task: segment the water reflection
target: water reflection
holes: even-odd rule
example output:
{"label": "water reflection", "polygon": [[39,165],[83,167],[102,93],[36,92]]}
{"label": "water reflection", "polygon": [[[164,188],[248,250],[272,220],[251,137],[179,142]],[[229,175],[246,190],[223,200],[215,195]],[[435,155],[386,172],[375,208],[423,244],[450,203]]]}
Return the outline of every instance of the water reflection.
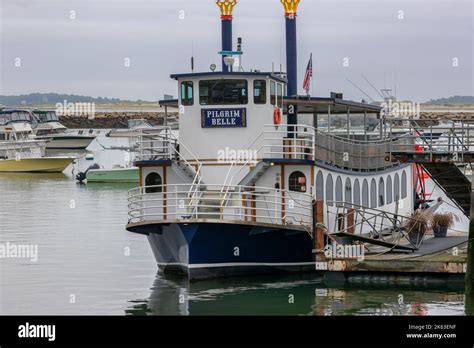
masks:
{"label": "water reflection", "polygon": [[399,315],[408,316],[431,315],[464,315],[464,296],[462,286],[458,288],[434,287],[396,287],[365,285],[346,285],[332,286],[319,277],[304,275],[282,277],[261,277],[209,280],[190,283],[183,279],[164,278],[158,275],[155,280],[148,299],[131,301],[125,313],[129,315],[316,315],[320,316],[337,315]]}

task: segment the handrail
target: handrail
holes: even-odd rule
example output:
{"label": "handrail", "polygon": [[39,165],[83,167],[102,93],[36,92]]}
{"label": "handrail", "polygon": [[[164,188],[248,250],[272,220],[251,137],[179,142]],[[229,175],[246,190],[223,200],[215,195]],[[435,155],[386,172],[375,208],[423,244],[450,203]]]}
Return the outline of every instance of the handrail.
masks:
{"label": "handrail", "polygon": [[[222,185],[206,185],[206,190],[202,190],[199,199],[188,197],[189,188],[190,184],[171,184],[140,187],[130,190],[128,194],[129,223],[146,222],[151,215],[160,220],[166,221],[171,220],[187,220],[191,218],[200,219],[204,218],[211,219],[238,221],[251,219],[252,221],[280,225],[288,225],[299,226],[307,231],[311,229],[312,209],[313,198],[310,194],[293,192],[265,187],[241,186],[237,185],[230,188],[226,186],[224,191]],[[226,199],[228,206],[223,207],[221,203],[217,203],[219,196],[225,191],[230,195]],[[287,212],[284,217],[280,217],[283,208]],[[287,204],[292,200],[292,207],[288,209]]]}
{"label": "handrail", "polygon": [[[140,130],[140,137],[141,141],[138,142],[141,155],[140,159],[144,158],[143,150],[146,149],[168,149],[168,156],[171,160],[174,157],[184,163],[187,167],[191,169],[194,174],[192,185],[188,193],[192,200],[196,197],[202,182],[201,169],[202,171],[202,164],[188,147],[171,133],[172,128],[168,126],[155,129],[144,129]],[[157,139],[164,140],[164,145],[159,147],[151,146],[153,147],[143,147],[143,144],[147,141],[143,141],[143,136],[146,135],[153,137],[150,141]],[[192,164],[183,156],[180,150],[178,150],[178,145],[185,150],[198,165],[197,171]],[[165,131],[165,135],[162,135],[163,131]],[[173,147],[171,141],[173,141]]]}
{"label": "handrail", "polygon": [[[409,154],[419,152],[424,154],[426,159],[432,162],[435,155],[453,155],[451,160],[455,162],[463,162],[468,153],[472,158],[474,142],[474,120],[462,120],[458,121],[450,120],[448,121],[424,119],[422,120],[406,120],[409,124],[409,132],[405,137],[406,143],[403,144],[391,143],[389,153],[391,159],[394,152],[396,155]],[[389,124],[392,129],[394,121],[389,119]]]}

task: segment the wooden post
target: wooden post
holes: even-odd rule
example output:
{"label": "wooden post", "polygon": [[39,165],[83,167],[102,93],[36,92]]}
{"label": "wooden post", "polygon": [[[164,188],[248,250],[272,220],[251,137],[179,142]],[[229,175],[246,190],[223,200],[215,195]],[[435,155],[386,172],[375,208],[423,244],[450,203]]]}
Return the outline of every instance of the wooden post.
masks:
{"label": "wooden post", "polygon": [[325,246],[324,233],[323,229],[316,225],[324,223],[324,203],[321,199],[317,201],[313,201],[313,221],[314,241],[314,245],[316,250],[322,250]]}
{"label": "wooden post", "polygon": [[351,234],[354,234],[355,232],[355,225],[354,227],[355,219],[355,213],[354,209],[348,209],[347,220],[347,232]]}

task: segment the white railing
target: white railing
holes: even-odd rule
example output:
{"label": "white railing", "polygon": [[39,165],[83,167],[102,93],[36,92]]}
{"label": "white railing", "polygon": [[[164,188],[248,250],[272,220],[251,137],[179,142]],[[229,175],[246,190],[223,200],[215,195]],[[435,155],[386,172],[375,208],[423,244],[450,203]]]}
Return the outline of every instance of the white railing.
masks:
{"label": "white railing", "polygon": [[[201,174],[202,165],[193,153],[189,149],[186,145],[173,135],[171,127],[162,127],[158,128],[141,130],[137,141],[138,153],[135,160],[137,161],[175,160],[185,165],[186,170],[190,171],[194,176],[193,181],[188,192],[188,196],[193,202],[199,195],[199,189],[203,182]],[[194,165],[190,163],[182,153],[184,150],[190,158],[194,161],[198,168],[196,170]]]}
{"label": "white railing", "polygon": [[[312,223],[312,198],[310,194],[262,187],[234,186],[230,188],[219,185],[205,185],[205,189],[201,186],[197,195],[189,196],[192,184],[177,184],[175,185],[168,185],[141,187],[129,191],[128,205],[129,211],[129,223],[140,223],[152,221],[156,222],[200,220],[207,220],[227,222],[236,222],[257,223],[284,226],[290,226],[296,229],[303,229],[310,232]],[[225,196],[225,204],[221,203]]]}
{"label": "white railing", "polygon": [[[305,159],[314,159],[315,129],[307,125],[281,125],[277,127],[272,124],[267,124],[261,132],[246,146],[240,150],[254,150],[258,158]],[[137,160],[145,161],[150,160],[176,159],[178,152],[184,148],[189,155],[194,158],[190,150],[178,139],[173,134],[170,127],[162,127],[158,129],[141,131],[137,142],[138,150]],[[184,156],[179,156],[182,161]]]}
{"label": "white railing", "polygon": [[[441,155],[445,155],[453,162],[471,162],[474,154],[474,120],[440,120],[425,119],[421,120],[408,120],[404,123],[408,123],[407,133],[403,136],[404,142],[393,142],[387,152],[398,155],[411,155],[415,153],[419,153],[428,157],[430,162],[433,162],[434,156]],[[396,128],[395,125],[401,121],[396,119],[388,122],[387,127],[391,133]]]}
{"label": "white railing", "polygon": [[150,130],[140,130],[137,143],[138,153],[136,156],[136,160],[140,161],[163,160],[175,159],[176,153],[179,147],[178,145],[178,141],[172,134],[170,127],[161,127]]}
{"label": "white railing", "polygon": [[265,126],[263,133],[263,148],[258,150],[263,152],[263,158],[286,159],[314,160],[315,136],[315,130],[312,126],[297,124],[299,125],[281,125],[277,127],[270,124]]}

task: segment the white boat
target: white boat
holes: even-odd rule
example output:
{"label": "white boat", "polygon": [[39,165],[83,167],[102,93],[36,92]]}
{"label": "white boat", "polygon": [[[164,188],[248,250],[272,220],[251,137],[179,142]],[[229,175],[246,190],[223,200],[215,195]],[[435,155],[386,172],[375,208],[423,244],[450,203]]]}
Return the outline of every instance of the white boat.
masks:
{"label": "white boat", "polygon": [[[127,230],[147,237],[160,271],[164,273],[180,273],[193,280],[208,278],[255,274],[316,271],[315,251],[323,251],[331,233],[354,229],[354,220],[350,220],[351,214],[340,216],[342,209],[364,209],[404,216],[412,213],[415,205],[412,165],[387,162],[386,153],[392,139],[381,138],[362,141],[318,129],[318,116],[348,115],[346,134],[350,134],[350,118],[374,114],[382,125],[382,107],[344,100],[341,94],[329,98],[298,96],[296,78],[296,10],[287,7],[288,77],[271,72],[232,70],[235,60],[230,57],[223,58],[222,70],[175,74],[170,76],[177,82],[178,97],[173,106],[180,109],[183,115],[179,119],[179,137],[174,135],[170,127],[141,130],[134,165],[139,168],[140,187],[129,191],[129,218]],[[225,9],[222,52],[241,55],[242,51],[232,52],[232,2],[216,2]],[[370,234],[374,227],[369,223],[359,224],[354,234]],[[170,108],[174,102],[167,100],[159,103]]]}
{"label": "white boat", "polygon": [[135,167],[114,166],[113,168],[109,169],[91,169],[87,171],[86,175],[86,179],[88,183],[139,183],[139,168]]}
{"label": "white boat", "polygon": [[37,122],[35,129],[35,134],[37,139],[50,139],[47,145],[47,149],[63,149],[82,150],[86,149],[95,138],[93,135],[75,134],[71,132],[63,125],[59,122],[59,118],[54,111],[33,110],[33,113],[36,117]]}
{"label": "white boat", "polygon": [[149,130],[155,128],[145,119],[131,119],[127,120],[127,124],[128,128],[124,129],[115,129],[106,134],[107,137],[120,138],[133,138],[138,136],[142,130]]}
{"label": "white boat", "polygon": [[71,157],[46,157],[45,152],[49,139],[37,139],[32,135],[33,131],[31,125],[34,117],[30,111],[24,110],[2,110],[0,113],[0,172],[63,172],[75,158]]}

